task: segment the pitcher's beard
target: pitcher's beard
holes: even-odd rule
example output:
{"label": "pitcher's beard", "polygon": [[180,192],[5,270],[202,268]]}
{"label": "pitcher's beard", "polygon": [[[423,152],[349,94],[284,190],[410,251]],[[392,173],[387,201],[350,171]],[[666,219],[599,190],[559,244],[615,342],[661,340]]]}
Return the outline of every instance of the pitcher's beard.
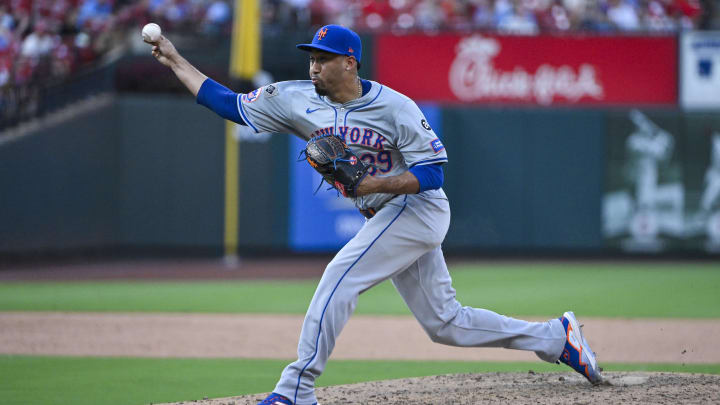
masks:
{"label": "pitcher's beard", "polygon": [[327,90],[321,88],[316,84],[314,84],[315,90],[318,95],[323,96],[327,96],[328,94]]}

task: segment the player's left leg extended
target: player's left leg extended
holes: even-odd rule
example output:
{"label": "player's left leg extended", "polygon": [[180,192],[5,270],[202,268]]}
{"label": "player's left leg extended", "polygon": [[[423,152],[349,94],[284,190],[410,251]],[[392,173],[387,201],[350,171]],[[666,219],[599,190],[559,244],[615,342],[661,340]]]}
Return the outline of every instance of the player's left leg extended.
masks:
{"label": "player's left leg extended", "polygon": [[[450,223],[446,200],[426,201],[416,196],[399,196],[392,200],[371,219],[365,225],[352,240],[341,249],[325,270],[316,290],[305,317],[298,346],[298,359],[286,367],[274,391],[288,398],[293,404],[300,405],[312,404],[316,402],[314,387],[315,380],[322,372],[335,344],[336,339],[354,310],[360,293],[404,270],[424,254],[440,244]],[[433,222],[420,217],[430,212]]]}
{"label": "player's left leg extended", "polygon": [[566,340],[566,333],[561,320],[555,319],[545,322],[530,322],[504,316],[488,310],[463,306],[456,300],[456,296],[441,249],[438,247],[421,257],[405,271],[393,277],[392,281],[414,315],[431,339],[435,342],[455,346],[488,347],[500,347],[533,351],[542,359],[549,362],[555,362],[561,356]]}

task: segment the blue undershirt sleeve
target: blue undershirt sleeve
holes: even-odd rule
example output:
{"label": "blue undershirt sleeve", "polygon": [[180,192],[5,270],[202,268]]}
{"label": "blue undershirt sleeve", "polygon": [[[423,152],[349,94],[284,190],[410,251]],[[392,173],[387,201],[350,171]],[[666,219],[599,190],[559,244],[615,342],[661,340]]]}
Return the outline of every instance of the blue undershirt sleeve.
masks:
{"label": "blue undershirt sleeve", "polygon": [[443,171],[440,164],[430,164],[428,165],[417,165],[410,168],[409,170],[418,180],[420,187],[418,193],[429,190],[438,189],[442,186],[444,179]]}
{"label": "blue undershirt sleeve", "polygon": [[220,116],[226,119],[242,125],[247,125],[240,115],[237,106],[237,100],[238,94],[209,78],[204,81],[199,90],[196,100],[197,103],[206,107]]}

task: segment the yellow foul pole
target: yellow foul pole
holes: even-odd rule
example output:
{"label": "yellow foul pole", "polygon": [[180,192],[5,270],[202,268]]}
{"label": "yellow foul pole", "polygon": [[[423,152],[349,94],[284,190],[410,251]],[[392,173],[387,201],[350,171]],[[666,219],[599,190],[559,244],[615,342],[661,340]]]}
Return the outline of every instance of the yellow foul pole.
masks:
{"label": "yellow foul pole", "polygon": [[[251,80],[260,68],[260,47],[261,43],[260,28],[260,9],[259,0],[235,0],[230,60],[230,77]],[[239,227],[239,143],[233,136],[236,124],[226,121],[225,136],[226,140],[225,157],[225,221],[224,242],[226,259],[237,259]]]}

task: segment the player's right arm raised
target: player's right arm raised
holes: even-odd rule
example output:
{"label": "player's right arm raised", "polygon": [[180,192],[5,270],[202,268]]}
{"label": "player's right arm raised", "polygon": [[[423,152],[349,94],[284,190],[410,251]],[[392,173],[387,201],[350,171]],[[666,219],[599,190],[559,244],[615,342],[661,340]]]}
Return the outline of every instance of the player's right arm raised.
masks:
{"label": "player's right arm raised", "polygon": [[152,54],[158,61],[172,70],[179,79],[195,97],[197,102],[213,111],[221,117],[242,125],[246,125],[240,114],[236,105],[238,94],[225,87],[209,78],[181,56],[172,43],[165,36],[161,36],[156,42],[144,41],[152,45]]}
{"label": "player's right arm raised", "polygon": [[184,84],[193,95],[197,97],[200,88],[208,77],[198,70],[184,58],[182,57],[171,42],[162,35],[159,40],[155,42],[147,42],[153,45],[152,54],[160,63],[171,68],[180,81]]}

